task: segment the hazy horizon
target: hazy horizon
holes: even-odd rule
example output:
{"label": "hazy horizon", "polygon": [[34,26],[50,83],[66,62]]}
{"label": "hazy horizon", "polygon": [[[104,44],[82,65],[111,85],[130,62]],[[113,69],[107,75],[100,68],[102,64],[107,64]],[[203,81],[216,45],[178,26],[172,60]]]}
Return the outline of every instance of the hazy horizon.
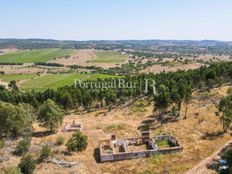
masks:
{"label": "hazy horizon", "polygon": [[45,0],[35,1],[23,0],[14,2],[6,0],[1,0],[0,13],[1,24],[0,31],[0,38],[12,38],[23,39],[34,38],[43,39],[66,40],[84,41],[95,40],[193,40],[198,41],[203,40],[232,41],[232,21],[231,23],[232,13],[230,8],[232,5],[232,1],[228,0],[196,0],[192,1],[180,0],[156,0],[152,1],[146,0],[142,1],[138,0],[100,0],[96,1],[86,0],[71,0],[67,1],[57,0]]}
{"label": "hazy horizon", "polygon": [[10,39],[27,40],[33,39],[38,40],[46,40],[63,41],[79,41],[83,42],[87,41],[85,42],[92,41],[150,41],[154,40],[161,41],[194,41],[198,42],[203,41],[209,41],[226,42],[232,42],[232,40],[224,40],[208,39],[203,39],[199,40],[191,39],[97,39],[83,40],[67,39],[62,39],[46,38],[1,38],[0,36],[0,39]]}

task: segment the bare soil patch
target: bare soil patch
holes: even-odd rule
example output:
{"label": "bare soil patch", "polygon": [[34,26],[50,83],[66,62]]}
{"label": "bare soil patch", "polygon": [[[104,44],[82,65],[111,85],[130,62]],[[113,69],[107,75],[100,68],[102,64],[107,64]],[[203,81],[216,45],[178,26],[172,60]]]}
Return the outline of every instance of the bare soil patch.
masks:
{"label": "bare soil patch", "polygon": [[49,61],[52,62],[62,64],[66,66],[71,65],[88,66],[94,66],[98,67],[107,68],[118,66],[120,66],[120,64],[114,63],[98,63],[90,62],[95,59],[96,59],[96,52],[100,52],[102,50],[86,49],[79,49],[81,50],[77,50],[77,52],[69,57],[70,58],[60,58],[55,60]]}
{"label": "bare soil patch", "polygon": [[167,72],[174,72],[180,70],[185,70],[196,69],[200,68],[203,64],[199,63],[194,63],[190,64],[181,64],[174,66],[168,66],[158,65],[154,65],[150,67],[147,68],[147,69],[140,71],[143,73],[147,73],[149,72],[154,73]]}

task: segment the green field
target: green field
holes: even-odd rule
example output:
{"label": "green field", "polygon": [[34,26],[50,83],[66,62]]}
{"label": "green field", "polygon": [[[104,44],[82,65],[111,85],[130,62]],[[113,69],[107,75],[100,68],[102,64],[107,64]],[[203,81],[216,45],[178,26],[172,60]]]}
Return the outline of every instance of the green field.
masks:
{"label": "green field", "polygon": [[1,80],[5,82],[9,82],[13,80],[17,80],[15,81],[21,80],[30,79],[37,76],[38,75],[28,74],[8,74],[2,75],[1,73],[0,78]]}
{"label": "green field", "polygon": [[33,89],[44,90],[50,88],[54,89],[68,85],[73,85],[75,81],[75,79],[88,80],[95,80],[98,78],[104,79],[107,78],[114,77],[114,76],[102,74],[51,74],[43,76],[42,76],[38,78],[26,81],[23,83],[22,83],[20,87],[23,89]]}
{"label": "green field", "polygon": [[68,49],[37,49],[35,50],[28,50],[18,51],[11,53],[5,54],[0,56],[0,62],[15,63],[27,63],[42,62],[46,62],[55,58],[57,58],[73,54],[75,51],[76,50]]}
{"label": "green field", "polygon": [[96,55],[97,56],[96,59],[92,60],[91,61],[91,62],[96,63],[120,63],[126,60],[127,58],[128,57],[118,52],[112,51],[99,51],[101,52],[97,52]]}

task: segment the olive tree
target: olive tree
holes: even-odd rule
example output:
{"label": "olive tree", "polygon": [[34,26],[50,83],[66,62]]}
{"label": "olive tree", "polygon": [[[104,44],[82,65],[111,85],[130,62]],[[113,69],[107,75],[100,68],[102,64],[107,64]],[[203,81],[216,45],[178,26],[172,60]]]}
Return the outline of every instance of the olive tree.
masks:
{"label": "olive tree", "polygon": [[40,123],[41,126],[48,129],[48,130],[52,132],[54,131],[62,124],[63,120],[63,114],[61,110],[58,105],[56,105],[54,101],[50,99],[49,99],[46,101],[39,107],[38,116],[37,118]]}
{"label": "olive tree", "polygon": [[32,124],[32,116],[29,114],[31,113],[26,111],[22,105],[20,105],[16,106],[9,103],[1,102],[0,103],[0,136],[15,137],[16,137],[23,134],[28,128],[31,128]]}
{"label": "olive tree", "polygon": [[77,152],[84,151],[86,148],[88,143],[88,139],[86,135],[84,135],[80,132],[77,132],[73,134],[71,138],[70,138],[66,144],[66,146],[69,151],[73,151]]}

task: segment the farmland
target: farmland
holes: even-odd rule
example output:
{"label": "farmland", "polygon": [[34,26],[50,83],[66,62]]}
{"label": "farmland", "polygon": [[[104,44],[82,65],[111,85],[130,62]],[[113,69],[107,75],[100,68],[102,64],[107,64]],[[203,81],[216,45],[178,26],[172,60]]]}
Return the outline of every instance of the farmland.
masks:
{"label": "farmland", "polygon": [[0,75],[0,80],[4,81],[5,82],[9,82],[13,80],[18,81],[29,79],[33,78],[37,75],[29,74],[7,74],[3,75]]}
{"label": "farmland", "polygon": [[22,50],[10,53],[4,54],[0,56],[0,62],[15,63],[27,63],[42,62],[46,62],[53,59],[62,57],[70,55],[75,53],[75,51],[71,49],[38,49],[34,50]]}
{"label": "farmland", "polygon": [[47,74],[49,75],[44,75],[40,77],[30,80],[26,81],[20,85],[21,88],[26,89],[33,89],[44,90],[50,88],[54,89],[68,85],[73,85],[75,80],[77,79],[84,80],[95,80],[98,78],[103,79],[113,77],[115,76],[106,75],[102,74],[58,74]]}
{"label": "farmland", "polygon": [[[11,62],[23,61],[25,64],[0,64],[0,100],[4,109],[11,107],[17,111],[18,107],[23,111],[37,118],[27,123],[32,128],[30,137],[31,141],[30,148],[27,152],[33,155],[34,159],[38,160],[44,146],[48,145],[52,152],[47,161],[36,164],[35,173],[88,173],[104,174],[109,173],[115,174],[120,173],[134,174],[159,173],[167,169],[174,174],[183,174],[210,155],[227,142],[231,140],[230,131],[223,133],[223,126],[220,122],[222,112],[217,116],[219,102],[232,91],[231,86],[227,79],[231,81],[231,56],[227,54],[220,55],[215,53],[203,54],[199,51],[198,55],[193,53],[171,52],[162,48],[152,47],[148,49],[132,46],[123,48],[114,46],[110,47],[94,47],[91,43],[90,45],[83,47],[64,47],[70,49],[52,48],[32,50],[8,49],[9,52],[2,51],[0,61]],[[147,158],[105,163],[99,163],[99,141],[108,140],[113,133],[119,140],[134,137],[139,137],[143,131],[149,131],[152,137],[162,134],[170,134],[176,137],[184,150],[180,153],[155,156]],[[134,91],[109,89],[102,91],[77,88],[72,88],[76,80],[93,80],[109,78],[119,78],[124,76],[126,81],[131,82],[147,79],[155,79],[157,83],[158,95],[163,101],[158,100],[152,92],[148,95],[139,93],[144,85]],[[23,160],[24,156],[18,156],[12,153],[12,149],[19,146],[20,141],[6,138],[2,138],[5,143],[0,150],[0,170],[6,170],[10,167],[18,168],[18,164]],[[66,145],[75,133],[71,132],[63,132],[63,128],[69,123],[75,123],[83,125],[82,133],[88,137],[88,144],[86,149],[80,152],[70,152]],[[39,118],[45,114],[40,115],[41,106],[48,105],[52,101],[57,111],[62,110],[61,114],[65,117],[53,133],[45,126]],[[158,148],[168,148],[172,146],[168,141],[157,141]],[[56,161],[74,165],[68,168],[59,165]],[[11,112],[7,113],[3,110],[6,118],[11,118]],[[5,132],[9,130],[3,119],[1,126],[6,127]],[[58,147],[57,140],[61,138],[63,142]],[[46,62],[46,64],[35,64],[36,61],[41,62]],[[12,82],[8,85],[11,80],[16,80],[16,84]],[[164,112],[162,105],[167,105]],[[26,114],[20,114],[29,118]],[[18,126],[18,122],[12,123]],[[22,133],[17,137],[21,138]],[[199,46],[199,50],[204,49]],[[160,115],[162,111],[162,121]]]}
{"label": "farmland", "polygon": [[99,51],[101,52],[97,52],[96,55],[97,56],[96,59],[92,60],[91,61],[91,62],[98,63],[119,63],[123,62],[128,58],[124,55],[123,55],[120,53],[112,51]]}

